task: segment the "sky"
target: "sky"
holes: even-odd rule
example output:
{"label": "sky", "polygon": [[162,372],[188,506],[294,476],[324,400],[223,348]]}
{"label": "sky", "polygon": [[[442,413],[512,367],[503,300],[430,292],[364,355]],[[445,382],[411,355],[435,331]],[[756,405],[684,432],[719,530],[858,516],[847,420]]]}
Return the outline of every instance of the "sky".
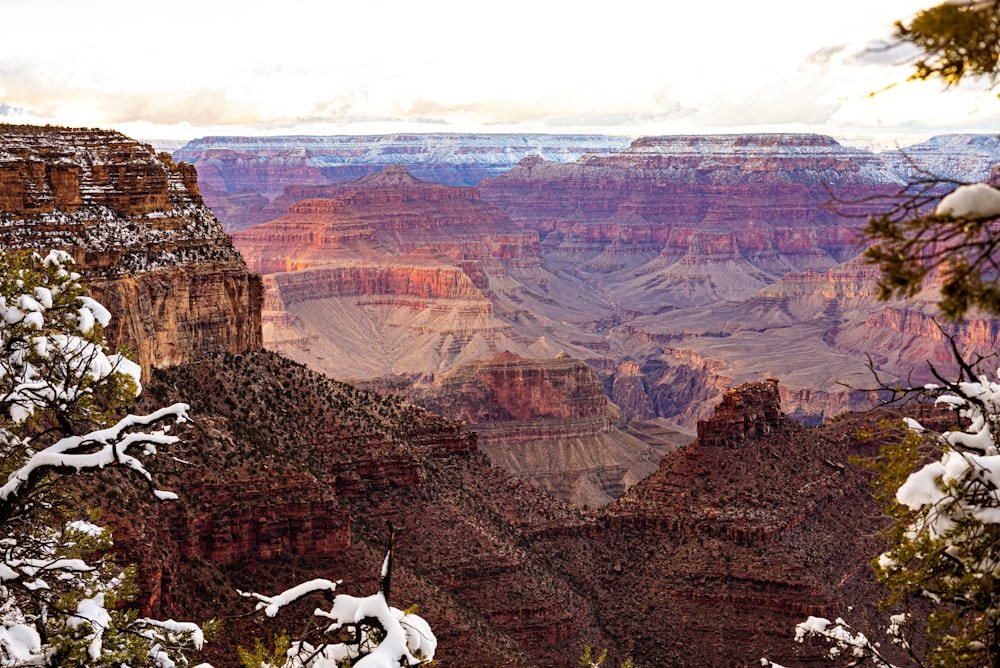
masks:
{"label": "sky", "polygon": [[805,131],[839,136],[921,137],[950,132],[994,133],[1000,126],[1000,99],[974,85],[946,92],[939,82],[907,82],[906,52],[873,48],[890,40],[892,23],[934,3],[928,0],[748,1],[601,0],[505,0],[501,2],[394,0],[197,0],[0,0],[0,122],[113,128],[140,139],[188,139],[209,135],[373,134],[404,132],[497,132],[594,133],[632,136],[703,133]]}

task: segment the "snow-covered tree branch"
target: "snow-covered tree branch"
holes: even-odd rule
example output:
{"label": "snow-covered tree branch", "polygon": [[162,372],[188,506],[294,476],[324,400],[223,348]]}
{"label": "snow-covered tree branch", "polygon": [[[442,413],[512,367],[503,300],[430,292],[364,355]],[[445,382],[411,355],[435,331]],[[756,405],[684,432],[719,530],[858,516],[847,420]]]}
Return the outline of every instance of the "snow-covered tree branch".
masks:
{"label": "snow-covered tree branch", "polygon": [[[913,388],[956,414],[953,429],[937,432],[910,418],[904,420],[905,436],[898,442],[884,447],[877,468],[876,492],[893,522],[890,548],[873,561],[876,576],[890,591],[884,603],[889,613],[882,633],[900,649],[900,654],[918,665],[959,666],[998,665],[1000,658],[1000,428],[1000,384],[961,361],[961,379]],[[891,666],[877,645],[839,619],[833,622],[820,618],[811,618],[797,627],[797,640],[818,636],[830,642],[835,653],[871,660],[876,666]],[[926,637],[926,647],[916,651],[908,638]],[[915,607],[930,611],[913,617],[908,612]]]}
{"label": "snow-covered tree branch", "polygon": [[[84,295],[79,275],[69,270],[73,259],[64,252],[54,251],[45,256],[6,251],[0,259],[0,525],[4,537],[0,541],[0,666],[87,665],[173,666],[185,661],[184,648],[198,648],[204,640],[201,630],[194,624],[136,618],[134,612],[120,605],[134,596],[132,573],[98,557],[111,547],[110,532],[94,524],[87,510],[65,484],[67,475],[95,471],[111,465],[124,466],[152,487],[152,478],[142,461],[161,447],[177,442],[169,427],[186,419],[187,405],[176,404],[147,415],[121,415],[119,411],[140,393],[140,368],[124,355],[106,352],[103,331],[111,316],[101,304]],[[162,498],[171,498],[170,492],[153,492]]]}
{"label": "snow-covered tree branch", "polygon": [[[389,605],[388,594],[394,550],[394,535],[392,535],[381,573],[381,587],[377,593],[360,598],[344,594],[337,594],[329,611],[317,607],[313,614],[326,624],[317,639],[290,642],[277,663],[261,660],[254,662],[261,668],[340,668],[346,666],[361,668],[394,668],[427,665],[433,660],[438,643],[427,622],[412,611],[404,611]],[[274,596],[251,593],[243,594],[258,601],[256,608],[270,617],[276,616],[282,608],[314,592],[334,592],[340,583],[318,578],[296,586]]]}

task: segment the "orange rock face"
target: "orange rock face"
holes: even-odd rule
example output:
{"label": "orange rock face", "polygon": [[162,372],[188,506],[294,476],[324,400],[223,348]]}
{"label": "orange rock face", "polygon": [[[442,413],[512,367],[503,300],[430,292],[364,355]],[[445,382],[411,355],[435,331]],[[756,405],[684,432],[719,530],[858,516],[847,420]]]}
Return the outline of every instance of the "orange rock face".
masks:
{"label": "orange rock face", "polygon": [[112,345],[127,344],[136,351],[143,369],[176,364],[211,353],[252,351],[262,345],[260,313],[264,296],[259,278],[249,274],[243,261],[198,193],[197,176],[191,165],[173,163],[168,154],[156,154],[150,147],[116,133],[78,129],[0,125],[0,243],[8,248],[65,249],[73,255],[93,294],[117,315],[108,332]]}
{"label": "orange rock face", "polygon": [[402,167],[392,166],[383,171],[344,185],[289,188],[275,203],[276,210],[287,205],[287,212],[266,223],[233,235],[234,242],[252,269],[266,273],[290,271],[321,265],[335,259],[348,257],[369,259],[388,256],[430,246],[456,260],[530,259],[539,257],[538,238],[535,232],[512,229],[506,216],[496,208],[483,204],[476,189],[447,186],[418,181]]}

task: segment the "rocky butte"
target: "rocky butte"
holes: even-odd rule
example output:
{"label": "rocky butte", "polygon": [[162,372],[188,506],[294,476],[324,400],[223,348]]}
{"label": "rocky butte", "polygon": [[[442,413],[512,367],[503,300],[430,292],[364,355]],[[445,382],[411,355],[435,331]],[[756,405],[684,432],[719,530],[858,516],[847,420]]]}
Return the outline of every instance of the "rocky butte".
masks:
{"label": "rocky butte", "polygon": [[252,275],[213,215],[200,198],[195,169],[120,134],[96,130],[0,125],[0,244],[6,248],[61,249],[70,251],[89,283],[91,293],[118,315],[107,335],[113,343],[130,345],[144,369],[172,365],[218,352],[238,353],[261,346],[260,315],[263,293],[259,276]]}

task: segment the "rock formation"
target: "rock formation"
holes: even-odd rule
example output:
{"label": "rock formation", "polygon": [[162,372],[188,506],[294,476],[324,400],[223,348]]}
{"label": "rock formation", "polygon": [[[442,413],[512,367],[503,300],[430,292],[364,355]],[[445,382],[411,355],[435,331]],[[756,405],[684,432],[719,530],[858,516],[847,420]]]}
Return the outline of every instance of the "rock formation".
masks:
{"label": "rock formation", "polygon": [[227,230],[241,230],[283,214],[287,206],[278,210],[276,216],[266,205],[288,187],[352,181],[392,165],[403,165],[421,180],[472,187],[485,177],[502,174],[527,155],[539,155],[558,162],[570,161],[587,153],[600,153],[625,148],[629,140],[619,137],[573,135],[465,135],[451,134],[409,135],[304,137],[208,137],[195,140],[173,154],[175,159],[189,162],[197,167],[206,201],[221,219]]}
{"label": "rock formation", "polygon": [[805,428],[781,414],[777,381],[743,384],[728,392],[713,418],[699,423],[699,440],[663,458],[658,471],[607,506],[593,522],[576,526],[551,526],[535,535],[535,549],[555,560],[559,572],[574,574],[583,588],[593,592],[599,619],[614,637],[618,656],[632,655],[640,665],[754,665],[762,656],[787,666],[815,665],[823,648],[795,645],[790,628],[810,614],[831,617],[847,615],[861,624],[877,615],[874,605],[880,594],[864,556],[880,552],[878,529],[883,521],[875,510],[864,470],[846,463],[849,455],[871,456],[878,444],[855,438],[859,426],[878,417],[846,416],[822,428]]}
{"label": "rock formation", "polygon": [[[397,165],[347,184],[288,189],[305,198],[291,205],[286,215],[234,235],[234,241],[252,267],[266,272],[267,306],[264,328],[267,345],[335,377],[364,379],[395,373],[443,373],[460,363],[489,357],[507,350],[523,356],[550,356],[563,349],[584,360],[600,355],[571,340],[557,347],[547,339],[550,318],[590,320],[598,299],[575,297],[576,288],[542,268],[537,232],[515,228],[503,212],[482,202],[476,189],[432,184],[417,179]],[[534,316],[536,300],[554,303],[558,293],[567,312],[551,309],[544,321]]]}
{"label": "rock formation", "polygon": [[175,164],[167,153],[156,154],[152,148],[112,132],[65,128],[0,125],[0,244],[8,248],[63,249],[71,253],[91,287],[91,292],[118,314],[108,335],[113,344],[129,344],[144,369],[173,364],[218,352],[241,352],[261,347],[260,313],[263,295],[260,279],[247,273],[246,265],[199,194],[196,171],[186,163]]}
{"label": "rock formation", "polygon": [[[875,454],[879,441],[856,438],[885,415],[846,416],[822,428],[805,428],[782,415],[776,381],[743,384],[727,395],[714,417],[700,424],[698,441],[665,456],[653,474],[597,513],[574,511],[513,478],[481,456],[469,428],[394,399],[372,395],[321,377],[266,351],[185,364],[156,374],[146,389],[149,408],[184,398],[198,421],[157,471],[158,484],[177,490],[181,500],[165,507],[146,500],[120,524],[121,547],[134,556],[143,556],[144,610],[167,616],[206,618],[245,609],[233,588],[270,592],[315,577],[344,578],[341,591],[364,592],[375,586],[386,520],[401,528],[394,588],[396,601],[417,604],[439,637],[442,665],[495,665],[498,656],[514,666],[562,666],[574,663],[585,645],[610,647],[613,662],[632,655],[640,665],[753,665],[762,655],[788,666],[812,665],[820,649],[794,644],[791,629],[808,614],[844,615],[865,624],[879,595],[867,561],[880,550],[879,517],[872,501],[865,470],[847,463],[848,456]],[[579,419],[598,409],[599,394],[589,391],[578,407],[559,399],[534,410],[509,397],[495,402],[511,418],[553,414]],[[231,646],[248,642],[245,619],[226,624],[209,657],[217,667],[235,665]],[[108,507],[134,507],[124,479],[107,486]],[[508,357],[495,363],[515,369],[520,362]]]}
{"label": "rock formation", "polygon": [[[183,440],[157,468],[157,482],[178,492],[177,503],[157,504],[118,471],[93,493],[106,495],[106,507],[131,509],[115,521],[120,550],[140,562],[143,610],[167,618],[228,619],[207,658],[219,667],[238,666],[235,647],[262,633],[260,625],[240,615],[253,604],[237,595],[235,589],[273,592],[315,577],[342,579],[341,591],[363,595],[376,586],[387,519],[400,529],[392,597],[400,603],[417,604],[439,638],[441,665],[493,665],[499,656],[512,665],[562,665],[575,661],[585,643],[605,642],[584,597],[519,544],[535,525],[580,515],[489,463],[477,449],[475,436],[463,423],[437,416],[395,398],[381,397],[323,377],[264,350],[237,356],[218,356],[156,372],[146,389],[146,407],[187,400],[198,427],[182,430]],[[276,619],[267,629],[298,628],[310,609]]]}
{"label": "rock formation", "polygon": [[362,385],[399,394],[436,413],[465,421],[477,433],[479,446],[496,463],[561,500],[582,505],[599,506],[621,495],[626,489],[653,471],[661,455],[689,441],[693,435],[681,429],[660,428],[657,439],[646,433],[629,433],[617,407],[609,402],[595,372],[584,363],[562,354],[549,359],[528,359],[506,352],[488,359],[462,364],[428,384],[415,385],[409,380],[388,385],[377,381]]}
{"label": "rock formation", "polygon": [[[887,378],[906,377],[929,354],[940,361],[947,351],[931,323],[930,298],[883,307],[877,303],[876,270],[860,261],[856,227],[878,197],[896,193],[908,172],[899,153],[876,154],[842,146],[830,138],[812,135],[735,135],[711,137],[656,137],[637,140],[626,151],[590,155],[568,163],[530,155],[505,174],[484,180],[479,190],[424,183],[399,166],[344,184],[290,185],[267,207],[274,220],[238,234],[236,241],[253,267],[269,272],[286,272],[362,258],[370,269],[385,262],[413,265],[413,254],[463,271],[493,307],[488,322],[456,313],[445,317],[408,293],[390,307],[385,296],[333,303],[317,300],[271,311],[264,331],[271,346],[330,374],[363,379],[384,374],[441,374],[457,364],[508,350],[525,357],[546,357],[562,350],[594,367],[607,390],[630,418],[663,417],[693,427],[730,386],[776,374],[788,413],[808,423],[870,404],[870,395],[843,386],[870,387],[863,354],[869,352]],[[975,137],[953,137],[913,147],[925,168],[937,164],[950,176],[979,174],[991,154],[998,160],[997,142]],[[981,351],[992,344],[984,322],[968,339],[967,350]],[[964,162],[958,154],[968,148],[978,157]],[[280,306],[284,298],[274,293],[269,302]],[[906,320],[906,332],[892,329]]]}
{"label": "rock formation", "polygon": [[[210,222],[185,172],[117,134],[3,127],[0,173],[4,243],[29,247],[58,239],[104,287],[117,322],[144,322],[179,347],[174,358],[134,325],[156,369],[146,384],[139,413],[178,401],[190,402],[196,422],[179,427],[181,442],[153,461],[158,486],[178,491],[178,503],[156,503],[120,466],[82,480],[91,503],[104,508],[125,558],[138,560],[142,610],[165,618],[230,619],[206,657],[219,667],[237,665],[233,647],[262,632],[236,613],[250,607],[236,590],[274,592],[314,577],[343,578],[342,591],[367,594],[375,585],[387,520],[402,528],[394,590],[399,602],[417,603],[439,637],[441,665],[563,666],[574,663],[584,645],[610,648],[614,663],[631,654],[640,665],[749,665],[765,656],[783,665],[815,665],[819,652],[793,644],[791,629],[808,614],[844,615],[865,625],[880,594],[870,578],[869,559],[880,551],[880,516],[872,502],[866,471],[849,464],[850,455],[873,456],[891,431],[861,439],[886,413],[843,417],[810,429],[784,416],[778,398],[809,391],[801,381],[740,383],[698,427],[699,441],[665,455],[651,475],[596,513],[564,505],[489,463],[468,426],[395,398],[362,392],[252,345],[261,295]],[[663,411],[669,393],[691,419],[706,418],[694,405],[734,380],[733,349],[751,353],[741,375],[775,360],[773,330],[789,330],[778,351],[808,377],[830,361],[807,334],[822,331],[822,346],[840,337],[837,320],[863,313],[868,278],[848,265],[796,272],[747,301],[712,304],[710,319],[694,307],[661,313],[629,312],[628,303],[606,300],[590,274],[543,266],[520,246],[504,261],[488,248],[480,260],[429,249],[396,250],[397,266],[360,257],[278,275],[286,283],[267,295],[274,320],[303,318],[294,305],[315,305],[333,288],[349,302],[402,300],[429,314],[438,301],[483,305],[483,314],[519,329],[518,342],[543,357],[564,338],[604,374],[605,385],[637,411]],[[568,358],[542,362],[505,355],[440,377],[461,398],[439,399],[442,407],[534,438],[541,419],[601,430],[615,419],[590,369]],[[915,335],[928,331],[914,309],[887,311],[870,322]],[[749,260],[731,228],[721,233],[695,255]],[[666,243],[651,256],[643,249],[619,268],[672,259]],[[996,332],[986,323],[969,325],[968,340],[987,340]],[[247,290],[210,287],[228,270]],[[220,304],[238,333],[227,341],[215,305]],[[447,248],[475,249],[472,238],[460,238]],[[295,624],[281,618],[264,632]],[[390,332],[390,320],[367,319]],[[416,220],[402,215],[398,233]]]}

